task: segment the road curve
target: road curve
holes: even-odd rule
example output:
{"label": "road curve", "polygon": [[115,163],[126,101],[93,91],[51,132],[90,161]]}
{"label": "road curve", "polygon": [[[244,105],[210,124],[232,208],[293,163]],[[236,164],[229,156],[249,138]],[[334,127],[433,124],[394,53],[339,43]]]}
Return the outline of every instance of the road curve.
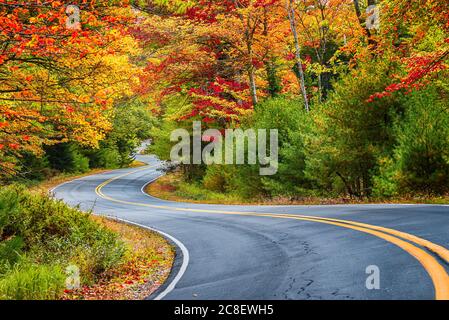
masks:
{"label": "road curve", "polygon": [[[223,300],[246,299],[339,299],[449,299],[449,251],[444,248],[449,247],[449,206],[417,205],[277,206],[234,206],[179,203],[161,200],[142,193],[143,186],[161,175],[160,169],[162,165],[156,158],[149,156],[137,156],[149,165],[139,168],[118,170],[82,178],[64,184],[53,190],[56,197],[71,205],[100,214],[111,216],[163,232],[175,242],[180,250],[178,264],[163,291],[153,298],[176,299],[218,299]],[[366,270],[368,266],[377,266],[380,271],[380,289],[368,290],[366,286],[367,275]]]}

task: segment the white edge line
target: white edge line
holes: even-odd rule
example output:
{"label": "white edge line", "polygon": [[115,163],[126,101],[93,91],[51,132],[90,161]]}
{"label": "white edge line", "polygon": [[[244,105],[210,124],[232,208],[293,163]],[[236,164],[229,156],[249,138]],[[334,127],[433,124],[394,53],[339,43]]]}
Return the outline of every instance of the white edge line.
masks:
{"label": "white edge line", "polygon": [[145,195],[152,198],[165,201],[166,200],[156,198],[150,195],[146,192],[145,191],[146,187],[149,186],[149,185],[163,176],[165,175],[160,175],[155,178],[144,184],[141,188],[141,192]]}
{"label": "white edge line", "polygon": [[166,233],[156,229],[137,223],[128,220],[115,217],[111,216],[106,217],[116,220],[149,230],[158,233],[174,242],[181,250],[183,255],[183,260],[180,269],[175,277],[171,282],[166,288],[166,289],[152,300],[161,300],[172,291],[174,290],[177,284],[181,279],[186,271],[189,263],[190,258],[188,250],[182,242],[174,237]]}

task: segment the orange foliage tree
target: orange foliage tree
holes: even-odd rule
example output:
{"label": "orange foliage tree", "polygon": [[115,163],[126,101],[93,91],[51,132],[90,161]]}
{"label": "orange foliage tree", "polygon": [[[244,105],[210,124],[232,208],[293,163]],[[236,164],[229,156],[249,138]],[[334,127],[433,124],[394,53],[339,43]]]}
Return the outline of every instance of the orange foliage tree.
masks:
{"label": "orange foliage tree", "polygon": [[[12,174],[23,153],[30,152],[37,155],[42,154],[42,146],[67,141],[76,141],[83,145],[95,147],[110,128],[108,117],[115,99],[131,94],[130,87],[137,84],[138,71],[130,63],[128,55],[137,49],[132,38],[127,35],[127,30],[120,26],[126,21],[132,21],[133,17],[127,9],[122,7],[123,1],[46,1],[18,1],[0,0],[0,164],[3,174]],[[76,15],[79,8],[79,22]]]}

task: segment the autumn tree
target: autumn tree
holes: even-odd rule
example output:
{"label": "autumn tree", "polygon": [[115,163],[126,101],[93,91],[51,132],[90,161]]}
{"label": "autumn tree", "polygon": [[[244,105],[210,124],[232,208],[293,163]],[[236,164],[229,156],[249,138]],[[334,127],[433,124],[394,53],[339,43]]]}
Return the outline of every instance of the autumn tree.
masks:
{"label": "autumn tree", "polygon": [[394,74],[395,81],[384,90],[371,96],[370,100],[381,98],[388,96],[398,91],[410,92],[424,87],[446,70],[449,57],[449,39],[448,35],[449,29],[448,16],[449,4],[445,2],[427,0],[417,3],[399,0],[394,1],[390,0],[382,2],[381,11],[383,19],[382,40],[379,46],[379,54],[387,54],[403,66],[403,72]]}
{"label": "autumn tree", "polygon": [[119,27],[121,22],[134,18],[125,10],[107,6],[114,3],[107,1],[78,2],[81,18],[76,28],[70,28],[69,16],[75,13],[60,1],[32,1],[25,4],[21,2],[4,0],[0,2],[0,41],[1,45],[0,64],[0,158],[3,174],[13,174],[15,163],[20,162],[21,153],[26,152],[42,155],[42,146],[67,141],[76,141],[83,145],[96,147],[110,127],[108,116],[115,99],[131,94],[130,85],[136,84],[138,71],[131,65],[128,57],[135,47],[131,38],[125,35],[125,30]]}
{"label": "autumn tree", "polygon": [[319,102],[323,102],[327,98],[327,93],[330,89],[330,82],[333,72],[333,66],[331,62],[338,58],[339,49],[347,45],[348,41],[350,41],[358,35],[358,29],[356,25],[356,18],[352,11],[352,6],[351,1],[343,0],[336,0],[332,1],[322,0],[311,1],[305,0],[295,2],[293,7],[296,19],[294,21],[296,30],[298,39],[297,41],[302,43],[301,51],[311,60],[308,64],[308,71],[316,76],[317,80]]}

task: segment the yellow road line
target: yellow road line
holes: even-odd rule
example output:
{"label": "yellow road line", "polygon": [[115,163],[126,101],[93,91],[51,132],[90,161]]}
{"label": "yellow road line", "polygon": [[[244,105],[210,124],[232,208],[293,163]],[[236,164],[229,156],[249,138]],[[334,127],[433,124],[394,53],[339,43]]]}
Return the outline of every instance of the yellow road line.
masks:
{"label": "yellow road line", "polygon": [[427,272],[431,278],[434,286],[437,300],[449,300],[449,277],[443,266],[431,255],[422,249],[410,243],[412,242],[428,249],[438,254],[438,255],[449,263],[449,250],[441,246],[435,244],[429,241],[407,233],[388,228],[356,222],[352,221],[319,217],[299,215],[267,213],[232,211],[180,208],[170,206],[124,201],[107,196],[101,191],[104,187],[113,182],[124,177],[155,166],[150,166],[128,173],[124,174],[108,180],[96,187],[96,194],[100,197],[113,202],[131,205],[170,210],[176,211],[206,213],[219,214],[248,216],[267,217],[281,219],[291,219],[332,225],[354,230],[372,235],[394,244],[410,254],[418,260]]}
{"label": "yellow road line", "polygon": [[[362,223],[352,221],[329,218],[313,217],[320,220],[337,222],[344,223],[376,230],[396,236],[401,238],[415,243],[435,253],[439,256],[444,260],[449,263],[449,250],[444,247],[440,245],[435,244],[425,239],[403,232],[394,229],[383,227]],[[305,217],[309,216],[293,215],[288,215],[286,216]]]}
{"label": "yellow road line", "polygon": [[[419,245],[424,247],[439,255],[444,260],[449,263],[449,250],[439,245],[433,243],[429,241],[407,233],[383,227],[371,225],[363,223],[346,220],[344,220],[312,216],[312,218],[328,221],[350,224],[367,228],[380,231],[397,236],[406,240],[414,242]],[[177,211],[212,213],[227,214],[242,214],[238,211],[226,211],[206,209],[192,209],[174,208],[170,206],[161,206],[146,204],[142,204],[145,206],[151,206],[155,208],[166,209],[171,209]],[[102,194],[101,189],[112,182],[125,176],[127,176],[142,170],[148,169],[155,166],[150,166],[119,176],[104,182],[104,183],[97,187],[97,194],[101,193],[101,196],[105,198],[108,197]],[[311,218],[311,216],[283,214],[285,216],[307,218]],[[132,203],[124,202],[127,204],[137,205],[133,201]],[[256,212],[244,212],[249,213],[260,214]],[[111,198],[110,200],[117,200]]]}

